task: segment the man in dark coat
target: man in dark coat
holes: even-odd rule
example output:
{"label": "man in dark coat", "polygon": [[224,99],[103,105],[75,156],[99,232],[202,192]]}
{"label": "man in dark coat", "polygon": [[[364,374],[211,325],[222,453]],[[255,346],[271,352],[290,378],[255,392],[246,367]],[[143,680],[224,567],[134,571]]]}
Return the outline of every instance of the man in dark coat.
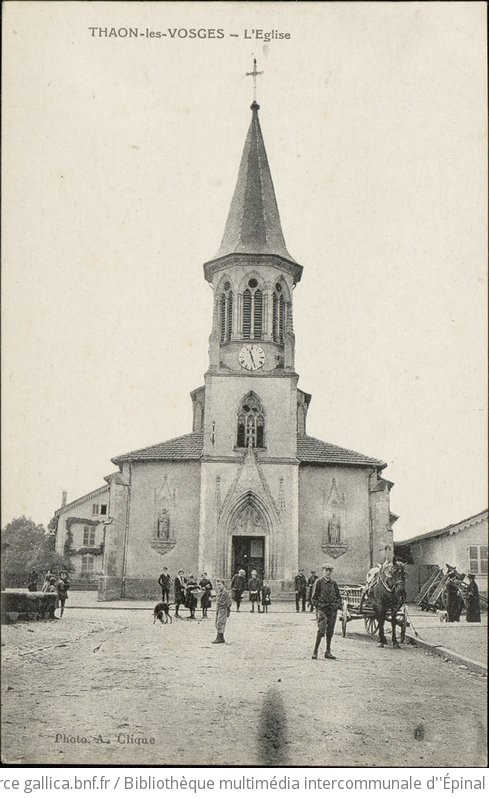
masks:
{"label": "man in dark coat", "polygon": [[300,569],[294,580],[295,586],[295,594],[296,612],[299,612],[299,604],[302,603],[302,612],[305,612],[306,607],[307,585],[307,581],[303,569]]}
{"label": "man in dark coat", "polygon": [[450,572],[446,585],[447,607],[448,622],[459,622],[463,606],[463,600],[460,592],[459,583],[455,572]]}
{"label": "man in dark coat", "polygon": [[312,600],[312,593],[314,585],[317,580],[317,575],[316,571],[311,571],[311,574],[307,581],[308,589],[308,601],[309,611],[313,613],[314,607]]}
{"label": "man in dark coat", "polygon": [[158,583],[161,588],[162,596],[162,602],[167,602],[168,604],[170,600],[169,596],[170,596],[171,581],[172,582],[171,578],[168,572],[168,568],[163,566],[163,571],[158,580]]}
{"label": "man in dark coat", "polygon": [[175,611],[175,617],[181,618],[182,616],[179,615],[179,608],[181,604],[185,605],[185,592],[186,580],[184,576],[184,570],[179,570],[174,583]]}
{"label": "man in dark coat", "polygon": [[250,612],[254,612],[254,607],[256,601],[257,604],[258,612],[261,613],[260,600],[260,593],[262,584],[255,570],[252,570],[248,585],[249,593],[249,599],[252,606]]}
{"label": "man in dark coat", "polygon": [[465,593],[466,607],[466,622],[481,622],[481,615],[479,593],[478,587],[475,581],[475,573],[468,573],[469,585]]}
{"label": "man in dark coat", "polygon": [[246,588],[246,574],[244,570],[240,568],[239,572],[234,575],[231,582],[231,593],[232,597],[236,603],[237,612],[239,612],[243,593]]}
{"label": "man in dark coat", "polygon": [[317,659],[318,652],[321,639],[326,636],[326,647],[325,658],[330,659],[337,659],[331,652],[331,641],[333,636],[337,613],[342,605],[341,595],[337,583],[332,578],[333,566],[327,563],[322,566],[322,576],[316,582],[313,588],[312,601],[318,612],[317,618],[318,624],[318,630],[312,658]]}

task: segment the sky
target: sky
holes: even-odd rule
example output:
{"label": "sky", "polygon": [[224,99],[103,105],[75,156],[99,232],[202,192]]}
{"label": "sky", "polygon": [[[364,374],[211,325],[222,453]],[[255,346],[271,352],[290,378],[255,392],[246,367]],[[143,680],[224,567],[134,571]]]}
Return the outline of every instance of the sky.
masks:
{"label": "sky", "polygon": [[[391,509],[398,516],[394,538],[400,540],[464,519],[487,508],[486,401],[486,160],[485,5],[481,3],[89,3],[4,3],[3,326],[2,330],[3,524],[22,514],[47,525],[66,490],[70,501],[104,484],[102,478],[116,470],[111,457],[192,431],[190,391],[204,383],[213,300],[201,266],[219,250],[250,117],[252,58],[258,59],[260,119],[288,250],[305,269],[293,297],[299,387],[312,394],[307,434],[387,462],[384,476],[393,482]],[[138,37],[99,36],[97,28],[138,28]],[[291,34],[265,41],[257,31]],[[168,35],[146,37],[146,29]]]}

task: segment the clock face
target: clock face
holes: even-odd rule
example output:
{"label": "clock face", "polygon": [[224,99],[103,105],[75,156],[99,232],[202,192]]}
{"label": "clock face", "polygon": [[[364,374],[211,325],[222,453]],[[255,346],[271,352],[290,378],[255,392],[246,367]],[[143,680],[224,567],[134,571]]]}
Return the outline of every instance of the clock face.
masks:
{"label": "clock face", "polygon": [[254,344],[246,344],[241,349],[238,357],[240,365],[247,370],[253,371],[261,368],[265,360],[265,352],[261,346]]}

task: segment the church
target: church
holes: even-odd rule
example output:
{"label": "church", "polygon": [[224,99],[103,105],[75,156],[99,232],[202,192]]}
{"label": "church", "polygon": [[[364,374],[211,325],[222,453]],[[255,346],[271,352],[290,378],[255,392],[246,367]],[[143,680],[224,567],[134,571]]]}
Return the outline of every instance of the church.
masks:
{"label": "church", "polygon": [[173,578],[179,569],[198,577],[202,572],[229,580],[239,567],[249,576],[252,568],[269,581],[274,597],[290,592],[297,569],[319,570],[324,560],[333,561],[338,583],[364,583],[366,572],[393,544],[392,525],[397,518],[390,511],[391,482],[382,477],[385,462],[307,435],[307,416],[312,396],[298,386],[293,319],[293,290],[301,280],[303,268],[287,250],[259,119],[259,106],[254,99],[236,185],[219,251],[203,265],[204,278],[213,288],[208,364],[203,384],[191,392],[192,430],[188,434],[112,458],[117,471],[104,478],[104,485],[74,501],[57,509],[57,551],[71,557],[77,571],[73,578],[97,579],[100,600],[158,596],[157,579],[165,565]]}

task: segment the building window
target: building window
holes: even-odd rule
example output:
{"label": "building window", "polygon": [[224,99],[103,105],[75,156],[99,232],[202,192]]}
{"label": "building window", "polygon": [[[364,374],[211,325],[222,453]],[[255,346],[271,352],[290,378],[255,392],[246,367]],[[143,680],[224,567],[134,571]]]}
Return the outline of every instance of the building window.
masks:
{"label": "building window", "polygon": [[472,546],[469,546],[469,571],[475,574],[484,575],[488,575],[488,546],[480,545],[476,545]]}
{"label": "building window", "polygon": [[97,504],[93,504],[92,507],[92,514],[94,515],[98,515],[99,513],[99,505]]}
{"label": "building window", "polygon": [[94,559],[93,555],[87,554],[82,556],[81,565],[81,574],[85,576],[93,576],[94,564]]}
{"label": "building window", "polygon": [[263,295],[256,279],[253,278],[248,281],[248,286],[243,293],[243,338],[248,339],[261,339],[263,335]]}
{"label": "building window", "polygon": [[105,504],[101,504],[100,507],[100,514],[103,515],[107,515],[107,505]]}
{"label": "building window", "polygon": [[231,284],[226,282],[220,298],[220,327],[221,343],[226,342],[231,340],[232,330],[233,306],[233,294],[231,290]]}
{"label": "building window", "polygon": [[251,446],[255,448],[264,448],[264,413],[260,402],[254,394],[250,393],[242,402],[239,409],[237,423],[237,447],[246,447]]}
{"label": "building window", "polygon": [[273,329],[272,333],[274,342],[279,343],[284,343],[285,327],[285,301],[281,283],[276,283],[273,298],[272,323]]}
{"label": "building window", "polygon": [[83,531],[83,546],[95,546],[95,532],[93,528],[94,527],[84,526]]}

